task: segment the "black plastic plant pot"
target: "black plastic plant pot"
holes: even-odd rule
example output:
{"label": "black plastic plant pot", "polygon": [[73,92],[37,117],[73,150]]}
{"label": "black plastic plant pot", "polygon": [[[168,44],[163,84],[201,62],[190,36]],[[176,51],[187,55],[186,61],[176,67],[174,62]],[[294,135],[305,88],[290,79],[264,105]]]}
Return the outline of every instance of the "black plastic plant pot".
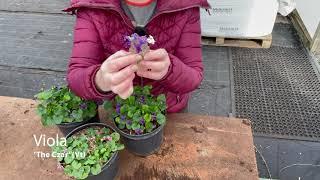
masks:
{"label": "black plastic plant pot", "polygon": [[[105,164],[102,168],[101,172],[97,175],[95,175],[89,174],[89,176],[85,179],[90,180],[113,180],[117,174],[119,167],[119,157],[118,152],[117,152],[113,154],[113,155]],[[108,128],[114,132],[116,132],[113,128],[105,124],[101,123],[91,123],[83,125],[79,127],[78,127],[69,133],[66,137],[67,138],[71,137],[74,134],[84,129],[86,129],[92,127],[96,127],[96,126]]]}
{"label": "black plastic plant pot", "polygon": [[96,123],[100,122],[98,110],[96,114],[94,117],[81,122],[65,123],[63,123],[56,126],[59,128],[59,129],[63,134],[65,136],[67,135],[76,128],[85,124],[92,123]]}
{"label": "black plastic plant pot", "polygon": [[127,149],[134,154],[145,157],[154,153],[159,150],[161,145],[163,141],[163,133],[164,125],[160,126],[155,130],[153,132],[141,135],[131,135],[124,132],[120,129],[118,128],[116,124],[115,123],[115,127],[117,131],[121,134],[123,142],[125,145],[126,149]]}

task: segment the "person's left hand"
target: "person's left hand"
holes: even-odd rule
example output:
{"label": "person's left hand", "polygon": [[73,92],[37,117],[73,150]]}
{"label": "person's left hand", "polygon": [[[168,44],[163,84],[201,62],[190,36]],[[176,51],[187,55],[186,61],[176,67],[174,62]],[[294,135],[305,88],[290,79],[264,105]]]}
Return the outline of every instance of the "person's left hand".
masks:
{"label": "person's left hand", "polygon": [[171,63],[169,56],[166,50],[164,49],[158,49],[156,50],[151,50],[145,55],[143,60],[139,63],[139,67],[137,73],[138,76],[150,79],[157,80],[161,80],[168,72],[169,67]]}

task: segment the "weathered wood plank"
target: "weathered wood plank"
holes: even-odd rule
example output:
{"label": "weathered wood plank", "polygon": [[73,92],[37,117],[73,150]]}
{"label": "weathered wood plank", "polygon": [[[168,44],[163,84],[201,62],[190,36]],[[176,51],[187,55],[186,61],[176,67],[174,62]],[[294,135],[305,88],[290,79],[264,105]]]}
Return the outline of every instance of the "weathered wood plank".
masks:
{"label": "weathered wood plank", "polygon": [[312,39],[312,38],[307,30],[306,26],[304,25],[303,21],[300,16],[297,10],[294,10],[289,16],[290,19],[293,25],[297,31],[299,36],[301,39],[305,47],[310,48],[311,43]]}
{"label": "weathered wood plank", "polygon": [[[173,114],[168,116],[168,122],[165,128],[165,136],[163,144],[161,148],[157,153],[146,158],[137,157],[126,151],[120,152],[120,169],[117,179],[151,180],[156,179],[230,179],[245,180],[258,179],[253,143],[250,125],[247,120],[242,120],[208,116],[197,116],[189,114]],[[35,157],[34,152],[38,151],[47,152],[51,152],[49,147],[45,146],[37,147],[32,136],[44,134],[48,137],[55,137],[57,133],[61,135],[56,127],[48,128],[42,127],[39,117],[34,114],[36,101],[24,99],[5,97],[0,97],[0,109],[2,110],[0,114],[0,154],[4,163],[0,167],[0,179],[9,179],[13,180],[28,179],[48,179],[50,180],[71,179],[64,176],[62,170],[58,171],[56,167],[56,160],[51,158],[43,159]],[[107,114],[101,110],[101,118],[105,121]]]}
{"label": "weathered wood plank", "polygon": [[43,88],[47,89],[53,86],[59,86],[67,83],[65,79],[66,73],[64,72],[59,72],[44,70],[33,69],[19,68],[3,66],[0,66],[0,95],[5,96],[13,96],[20,97],[31,98]]}
{"label": "weathered wood plank", "polygon": [[222,46],[241,47],[252,48],[270,48],[271,46],[272,40],[272,36],[271,34],[266,36],[260,37],[251,37],[247,38],[235,37],[202,37],[202,43],[203,45]]}
{"label": "weathered wood plank", "polygon": [[320,22],[317,28],[316,32],[312,41],[310,51],[313,53],[319,54],[320,52]]}

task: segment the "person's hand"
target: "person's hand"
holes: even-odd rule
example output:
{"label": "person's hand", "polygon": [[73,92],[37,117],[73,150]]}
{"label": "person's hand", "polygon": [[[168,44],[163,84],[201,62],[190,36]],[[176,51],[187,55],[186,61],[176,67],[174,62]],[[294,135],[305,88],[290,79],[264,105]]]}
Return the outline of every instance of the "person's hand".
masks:
{"label": "person's hand", "polygon": [[161,80],[168,72],[169,67],[171,63],[169,56],[166,50],[164,49],[160,49],[156,50],[150,50],[150,52],[146,53],[143,60],[139,63],[139,67],[137,73],[138,76],[150,79],[157,80]]}
{"label": "person's hand", "polygon": [[114,93],[119,95],[122,99],[128,98],[133,92],[133,80],[135,77],[135,73],[138,69],[137,62],[143,58],[140,55],[134,54],[121,50],[112,55],[103,63],[101,67],[96,74],[95,79],[95,83],[97,88],[102,91],[106,92],[111,91]]}

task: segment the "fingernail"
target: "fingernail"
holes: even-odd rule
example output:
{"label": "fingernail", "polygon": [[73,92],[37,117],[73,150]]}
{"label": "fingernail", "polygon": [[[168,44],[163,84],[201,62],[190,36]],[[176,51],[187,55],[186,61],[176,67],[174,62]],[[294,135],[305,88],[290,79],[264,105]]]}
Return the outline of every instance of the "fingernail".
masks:
{"label": "fingernail", "polygon": [[137,71],[138,70],[138,66],[137,65],[133,65],[132,68],[133,71]]}

